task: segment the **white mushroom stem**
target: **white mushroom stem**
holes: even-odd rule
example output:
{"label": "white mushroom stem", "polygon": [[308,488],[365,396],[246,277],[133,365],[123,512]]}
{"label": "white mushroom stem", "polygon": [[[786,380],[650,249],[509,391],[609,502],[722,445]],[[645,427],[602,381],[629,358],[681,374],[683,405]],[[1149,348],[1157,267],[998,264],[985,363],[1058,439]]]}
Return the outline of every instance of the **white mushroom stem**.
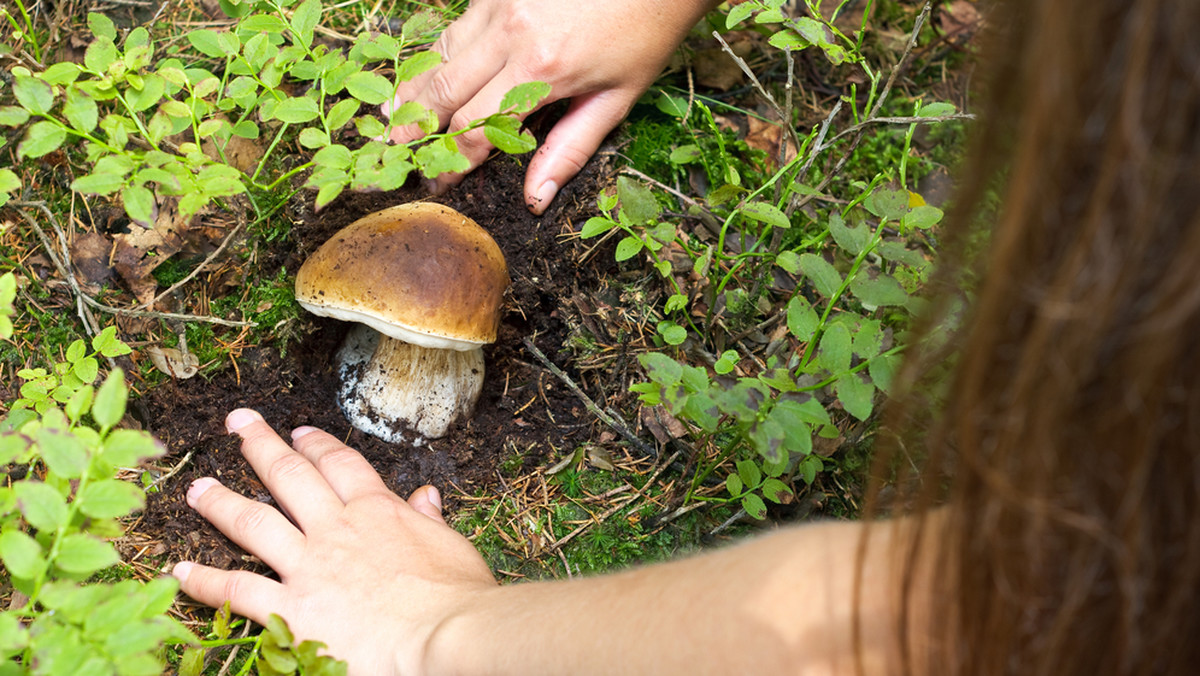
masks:
{"label": "white mushroom stem", "polygon": [[381,335],[364,325],[352,330],[338,356],[341,382],[338,399],[343,412],[354,427],[391,443],[402,441],[402,431],[406,427],[427,438],[442,437],[454,421],[471,415],[482,388],[484,369],[482,350],[477,347],[465,351],[423,347]]}

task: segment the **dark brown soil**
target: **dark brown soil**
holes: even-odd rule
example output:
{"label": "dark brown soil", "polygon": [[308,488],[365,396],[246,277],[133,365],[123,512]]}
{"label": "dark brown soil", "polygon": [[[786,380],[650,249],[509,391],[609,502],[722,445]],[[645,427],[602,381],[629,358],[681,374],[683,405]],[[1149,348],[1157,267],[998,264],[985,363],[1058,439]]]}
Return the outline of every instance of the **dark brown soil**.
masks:
{"label": "dark brown soil", "polygon": [[[168,561],[186,559],[219,566],[241,565],[250,559],[187,506],[184,493],[195,478],[214,475],[230,488],[267,503],[272,498],[240,455],[236,438],[226,435],[222,420],[227,412],[241,406],[256,408],[285,438],[293,427],[314,424],[363,452],[392,489],[403,495],[428,482],[452,496],[456,489],[469,493],[497,483],[497,463],[520,452],[529,467],[560,449],[572,449],[595,433],[595,421],[576,398],[528,352],[522,341],[528,338],[553,361],[566,368],[567,355],[561,353],[568,331],[566,306],[579,288],[595,288],[612,256],[591,256],[588,264],[578,264],[572,243],[561,239],[594,213],[595,196],[610,174],[604,160],[593,161],[561,194],[543,217],[532,216],[521,201],[525,159],[502,156],[491,160],[438,201],[456,208],[488,229],[505,252],[512,280],[497,343],[485,349],[487,376],[474,418],[454,426],[446,437],[418,446],[386,443],[349,427],[335,403],[337,383],[332,357],[349,325],[312,316],[310,332],[281,355],[270,347],[247,349],[235,369],[229,368],[212,377],[177,381],[151,389],[137,406],[148,427],[169,449],[164,465],[175,465],[190,451],[191,460],[153,496],[137,531],[164,545]],[[300,214],[293,241],[265,254],[293,275],[308,254],[343,226],[372,211],[427,196],[417,186],[390,193],[346,194],[317,214]]]}

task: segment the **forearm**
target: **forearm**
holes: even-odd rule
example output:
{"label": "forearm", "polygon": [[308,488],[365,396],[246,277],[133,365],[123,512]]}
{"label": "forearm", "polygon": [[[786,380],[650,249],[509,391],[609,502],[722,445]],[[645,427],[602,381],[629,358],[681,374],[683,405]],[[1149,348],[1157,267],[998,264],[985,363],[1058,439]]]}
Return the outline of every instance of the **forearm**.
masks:
{"label": "forearm", "polygon": [[[427,673],[602,674],[621,673],[852,673],[853,564],[862,526],[858,524],[832,523],[792,529],[714,553],[601,577],[565,582],[517,584],[499,588],[478,596],[469,606],[437,628],[427,654]],[[884,661],[886,630],[894,625],[883,620],[894,615],[889,596],[874,589],[888,578],[881,567],[883,557],[868,557],[862,611],[864,644],[873,647],[864,657],[866,666]],[[880,528],[867,553],[885,551],[888,528]]]}

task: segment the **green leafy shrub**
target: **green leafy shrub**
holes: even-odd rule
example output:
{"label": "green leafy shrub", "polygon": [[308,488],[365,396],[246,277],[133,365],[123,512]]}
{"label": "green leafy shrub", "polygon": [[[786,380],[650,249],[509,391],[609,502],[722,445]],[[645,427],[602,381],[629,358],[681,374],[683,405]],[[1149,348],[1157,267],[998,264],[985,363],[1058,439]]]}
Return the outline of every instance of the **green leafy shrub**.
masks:
{"label": "green leafy shrub", "polygon": [[[409,20],[399,36],[360,34],[348,52],[313,42],[323,8],[320,0],[225,3],[226,10],[239,17],[230,31],[198,30],[186,34],[193,51],[162,58],[147,29],[136,27],[120,39],[114,23],[102,14],[87,15],[93,37],[82,64],[60,61],[35,74],[25,67],[13,67],[13,91],[19,105],[0,107],[0,125],[21,126],[33,119],[17,148],[18,158],[40,158],[72,139],[81,141],[90,172],[73,180],[72,189],[87,195],[119,195],[130,219],[148,228],[154,223],[161,198],[176,197],[182,217],[193,215],[210,202],[248,193],[260,215],[267,209],[256,200],[257,191],[291,190],[291,178],[308,172],[306,186],[317,190],[316,207],[326,205],[345,189],[392,189],[401,186],[414,169],[427,177],[466,170],[468,162],[458,150],[454,137],[482,126],[489,141],[505,152],[527,152],[536,145],[530,132],[522,130],[517,115],[529,112],[550,90],[544,83],[521,84],[504,97],[501,111],[453,133],[436,133],[437,119],[428,109],[409,101],[381,122],[373,108],[393,98],[398,85],[441,63],[439,54],[427,51],[403,56],[425,23]],[[257,140],[267,149],[254,167],[241,170],[231,165],[225,154],[233,137]],[[365,139],[385,138],[391,129],[413,123],[430,135],[405,145],[370,139],[355,149],[340,140],[351,127]],[[285,140],[293,138],[313,154],[309,160],[285,169],[271,157]],[[0,172],[0,196],[17,188],[16,176]]]}
{"label": "green leafy shrub", "polygon": [[[738,170],[723,145],[680,144],[669,156],[672,164],[702,163],[713,189],[686,205],[688,221],[664,215],[663,200],[650,188],[624,176],[597,201],[601,214],[585,223],[581,237],[615,236],[617,261],[647,260],[665,284],[665,299],[657,312],[657,340],[664,350],[638,356],[649,381],[632,386],[645,405],[661,406],[688,426],[698,446],[715,445],[720,451],[710,463],[700,463],[692,480],[692,495],[718,466],[728,467],[725,498],[704,498],[737,503],[756,519],[766,516],[766,502],[787,502],[793,477],[810,485],[826,465],[813,451],[813,436],[838,438],[837,418],[870,421],[878,393],[888,391],[903,348],[903,330],[910,314],[921,306],[917,295],[929,269],[923,233],[939,223],[943,213],[907,189],[906,166],[915,125],[955,114],[953,106],[942,103],[913,105],[896,173],[880,173],[868,182],[831,183],[848,159],[822,165],[816,160],[831,147],[856,147],[868,128],[897,118],[876,118],[891,86],[861,56],[861,32],[853,39],[843,34],[809,2],[809,17],[788,18],[780,10],[781,2],[751,0],[732,8],[725,23],[729,28],[750,20],[770,35],[769,43],[788,52],[818,48],[833,65],[859,67],[870,86],[866,110],[858,110],[853,86],[826,120],[799,138],[797,155],[770,175],[754,176]],[[736,349],[740,336],[774,321],[779,312],[796,350],[771,352],[761,361],[744,359]],[[657,108],[709,138],[720,138],[706,104],[661,94]],[[849,127],[840,133],[832,124],[843,103],[850,103]],[[822,192],[831,186],[854,191],[838,200]],[[795,281],[791,290],[776,287],[778,274]]]}

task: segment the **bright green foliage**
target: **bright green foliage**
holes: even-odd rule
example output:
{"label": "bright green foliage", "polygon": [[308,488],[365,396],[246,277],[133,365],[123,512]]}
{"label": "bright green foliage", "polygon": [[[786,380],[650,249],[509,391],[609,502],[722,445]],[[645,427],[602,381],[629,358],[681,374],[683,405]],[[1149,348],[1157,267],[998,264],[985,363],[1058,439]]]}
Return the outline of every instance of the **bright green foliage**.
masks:
{"label": "bright green foliage", "polygon": [[253,667],[260,676],[285,676],[294,674],[310,676],[345,676],[348,668],[346,663],[317,653],[326,646],[318,641],[307,640],[297,644],[285,621],[275,613],[270,616],[266,626],[258,636],[246,638],[231,638],[232,629],[241,624],[244,620],[234,620],[227,601],[225,606],[216,613],[208,639],[200,642],[199,646],[189,648],[184,653],[178,668],[179,676],[198,676],[203,673],[206,654],[211,649],[251,643],[251,654],[237,674],[248,674]]}
{"label": "bright green foliage", "polygon": [[[644,354],[638,357],[649,380],[631,387],[646,405],[661,405],[689,426],[697,445],[715,444],[722,451],[712,466],[698,468],[692,483],[695,491],[714,468],[731,458],[736,469],[726,477],[727,499],[758,519],[766,515],[766,502],[787,501],[791,478],[811,484],[826,465],[813,451],[813,435],[838,438],[838,419],[871,420],[880,391],[889,390],[904,345],[899,339],[929,265],[921,249],[922,232],[939,223],[943,214],[906,188],[904,163],[916,124],[909,124],[899,168],[900,186],[889,185],[890,171],[865,183],[849,181],[850,194],[824,195],[831,185],[819,160],[838,132],[818,124],[798,139],[799,153],[769,177],[737,169],[705,103],[664,94],[655,101],[659,110],[693,129],[695,143],[681,143],[671,151],[668,162],[680,166],[702,162],[712,188],[690,208],[691,224],[665,217],[659,194],[625,176],[618,179],[615,193],[599,197],[601,215],[586,221],[581,236],[617,235],[615,259],[629,262],[643,255],[665,283],[665,297],[656,325],[661,346],[680,350]],[[818,48],[832,64],[859,67],[871,88],[866,116],[853,109],[853,124],[876,115],[885,96],[882,77],[861,57],[859,41],[843,35],[829,19],[784,17],[779,0],[751,0],[733,7],[726,20],[729,28],[751,20],[772,34],[771,44],[786,50]],[[739,371],[735,334],[772,320],[765,312],[782,312],[795,350],[772,355]],[[914,118],[942,117],[955,111],[947,103],[915,104]],[[788,297],[770,290],[781,271],[797,283]],[[692,282],[681,271],[679,251],[691,261]],[[695,346],[719,359],[697,360]],[[815,2],[808,2],[811,17],[821,17]],[[701,139],[717,140],[717,148],[707,150]],[[853,90],[842,101],[854,106]]]}
{"label": "bright green foliage", "polygon": [[[123,534],[119,519],[144,506],[144,495],[138,486],[115,478],[118,470],[157,456],[163,451],[147,433],[114,428],[123,416],[128,392],[121,370],[111,372],[98,389],[92,386],[99,376],[98,356],[112,357],[129,351],[110,328],[93,339],[90,348],[81,340],[67,348],[67,360],[50,369],[27,369],[18,374],[26,381],[18,399],[0,424],[0,459],[9,475],[23,477],[0,490],[0,558],[14,587],[29,598],[22,604],[0,613],[0,652],[12,670],[38,674],[92,673],[111,674],[159,674],[163,667],[157,653],[165,641],[192,641],[191,634],[167,614],[178,587],[174,579],[164,578],[144,584],[130,580],[111,584],[82,582],[98,572],[119,562],[119,556],[107,539]],[[15,284],[11,273],[0,278],[0,315],[7,321]],[[10,323],[0,326],[0,338],[11,334]]]}
{"label": "bright green foliage", "polygon": [[[16,149],[19,158],[40,158],[72,140],[81,141],[91,171],[75,179],[71,188],[87,195],[119,195],[130,219],[149,228],[155,222],[160,197],[177,196],[181,214],[188,217],[212,201],[258,190],[288,189],[290,176],[311,171],[305,186],[317,190],[316,207],[326,205],[345,189],[395,189],[416,169],[430,179],[443,172],[461,172],[469,166],[452,137],[481,126],[496,146],[507,152],[528,152],[536,143],[517,119],[536,107],[550,90],[543,82],[520,85],[505,97],[505,109],[453,133],[436,134],[437,116],[413,102],[397,107],[389,120],[380,121],[372,112],[394,98],[398,85],[440,64],[440,55],[429,51],[403,57],[415,36],[360,33],[348,53],[312,42],[323,9],[320,0],[222,3],[238,21],[229,31],[202,29],[186,34],[191,51],[160,59],[154,41],[144,28],[134,28],[120,42],[113,23],[101,14],[88,15],[94,36],[82,63],[59,62],[36,74],[21,66],[13,68],[13,92],[19,105],[0,108],[0,124],[19,126],[33,120]],[[353,124],[364,137],[384,139],[394,127],[415,124],[430,136],[407,144],[390,144],[375,139],[354,150],[338,142],[344,129]],[[314,154],[310,160],[277,176],[268,176],[271,152],[292,135]],[[226,163],[226,149],[232,138],[261,139],[267,151],[255,169],[243,172]],[[0,172],[0,203],[20,185],[15,176]]]}

